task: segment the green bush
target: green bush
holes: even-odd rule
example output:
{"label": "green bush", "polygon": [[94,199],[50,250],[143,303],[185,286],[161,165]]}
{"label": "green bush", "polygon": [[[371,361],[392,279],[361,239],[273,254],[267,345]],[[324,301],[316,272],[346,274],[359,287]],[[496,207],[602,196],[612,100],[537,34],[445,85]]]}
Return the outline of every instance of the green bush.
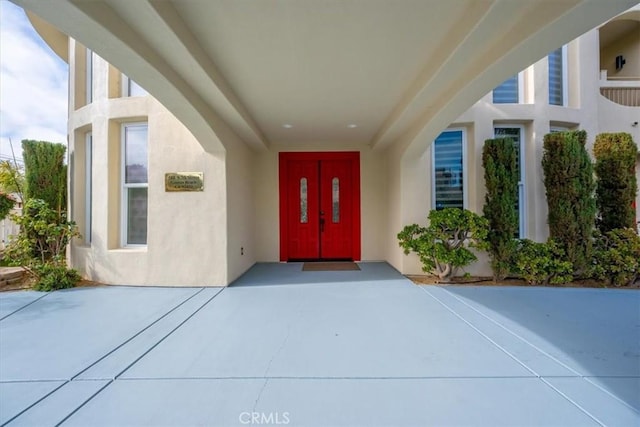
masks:
{"label": "green bush", "polygon": [[16,202],[10,195],[0,192],[0,221],[6,218],[15,205]]}
{"label": "green bush", "polygon": [[38,279],[35,284],[34,289],[40,291],[50,291],[74,287],[75,285],[81,278],[79,274],[76,270],[67,268],[66,265],[62,265],[52,262],[44,263],[33,267]]}
{"label": "green bush", "polygon": [[487,191],[483,210],[484,216],[488,221],[489,228],[488,235],[488,250],[495,281],[504,279],[511,269],[512,261],[511,257],[514,251],[518,229],[518,213],[516,209],[518,189],[518,168],[516,156],[516,151],[513,140],[508,138],[486,139],[483,149],[482,159],[484,170],[485,183]]}
{"label": "green bush", "polygon": [[39,199],[43,200],[55,211],[59,213],[66,211],[67,203],[67,191],[66,187],[67,173],[67,169],[64,163],[66,147],[62,144],[58,144],[42,141],[23,140],[22,143],[25,166],[25,178],[26,182],[25,195],[25,199]]}
{"label": "green bush", "polygon": [[440,210],[433,210],[428,214],[429,224],[426,228],[415,224],[406,226],[397,236],[400,245],[406,254],[413,252],[418,255],[423,266],[423,271],[435,274],[442,280],[448,280],[455,275],[458,269],[466,266],[477,260],[476,256],[468,248],[486,249],[487,220],[470,211],[453,208],[447,208]]}
{"label": "green bush", "polygon": [[562,247],[568,260],[573,264],[574,272],[584,272],[588,266],[591,258],[593,230],[595,226],[595,216],[596,208],[594,195],[595,185],[593,174],[593,165],[585,146],[587,136],[586,131],[572,131],[551,133],[544,136],[542,166],[544,173],[544,181],[548,206],[548,220],[550,237]]}
{"label": "green bush", "polygon": [[594,259],[593,264],[593,276],[601,280],[605,280],[608,284],[616,286],[632,285],[640,276],[640,237],[633,229],[627,228],[625,229],[615,229],[608,232],[603,235],[599,233],[596,234]]}
{"label": "green bush", "polygon": [[629,133],[604,133],[597,135],[594,147],[594,155],[596,159],[595,170],[597,178],[596,195],[596,201],[598,213],[597,226],[601,233],[606,233],[614,229],[629,228],[636,229],[634,203],[638,189],[637,179],[635,173],[635,165],[638,154],[638,149]]}
{"label": "green bush", "polygon": [[67,270],[65,256],[66,248],[71,239],[80,236],[75,223],[67,221],[64,213],[60,214],[49,207],[45,201],[38,199],[31,199],[26,202],[21,215],[12,215],[12,219],[20,226],[19,234],[10,242],[5,251],[5,257],[11,265],[23,267],[35,281],[36,289],[57,289],[67,287],[76,282],[79,277],[75,270]]}
{"label": "green bush", "polygon": [[573,277],[573,272],[572,263],[565,259],[565,254],[561,246],[551,239],[545,243],[534,242],[528,239],[524,239],[519,242],[517,250],[514,256],[515,272],[530,284],[535,285],[562,284],[570,282]]}

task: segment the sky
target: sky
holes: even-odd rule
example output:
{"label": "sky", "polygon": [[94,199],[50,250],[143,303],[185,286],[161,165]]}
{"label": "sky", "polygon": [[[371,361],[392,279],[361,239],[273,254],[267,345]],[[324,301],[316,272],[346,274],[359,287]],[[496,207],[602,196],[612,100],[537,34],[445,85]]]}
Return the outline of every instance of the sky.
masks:
{"label": "sky", "polygon": [[51,50],[30,25],[23,9],[6,0],[0,0],[0,159],[11,159],[10,137],[17,157],[21,159],[21,143],[23,139],[41,140],[66,144],[67,136],[68,65]]}

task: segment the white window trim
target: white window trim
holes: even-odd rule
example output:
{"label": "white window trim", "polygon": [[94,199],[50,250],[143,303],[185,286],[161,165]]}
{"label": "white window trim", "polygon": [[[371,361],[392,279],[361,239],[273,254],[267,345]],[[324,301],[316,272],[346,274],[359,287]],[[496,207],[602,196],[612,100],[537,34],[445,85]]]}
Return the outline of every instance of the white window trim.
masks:
{"label": "white window trim", "polygon": [[519,156],[520,162],[520,175],[518,184],[519,216],[519,225],[518,236],[521,240],[527,238],[526,231],[527,210],[526,189],[526,170],[525,147],[525,129],[524,125],[514,124],[494,124],[494,138],[496,138],[495,129],[512,128],[516,128],[520,130],[520,152]]}
{"label": "white window trim", "polygon": [[566,108],[569,104],[569,92],[568,69],[568,52],[567,45],[562,45],[562,73],[563,95],[563,99],[562,106]]}
{"label": "white window trim", "polygon": [[518,73],[518,104],[524,104],[525,102],[525,92],[524,71],[522,71]]}
{"label": "white window trim", "polygon": [[85,136],[85,220],[84,241],[86,245],[91,245],[92,240],[91,236],[92,232],[92,187],[93,183],[92,174],[92,163],[93,153],[92,132],[87,132]]}
{"label": "white window trim", "polygon": [[122,82],[120,86],[120,97],[123,98],[127,98],[129,95],[129,76],[123,73],[120,73],[122,79],[121,82]]}
{"label": "white window trim", "polygon": [[93,50],[86,48],[85,79],[86,86],[85,89],[85,100],[87,105],[93,103]]}
{"label": "white window trim", "polygon": [[148,132],[148,122],[128,122],[121,125],[120,167],[121,171],[120,181],[121,203],[121,247],[126,248],[146,248],[148,244],[132,244],[127,242],[128,220],[128,193],[126,190],[130,188],[148,188],[148,179],[146,183],[137,183],[127,184],[125,183],[126,161],[126,128],[138,126],[146,126]]}
{"label": "white window trim", "polygon": [[[462,134],[462,152],[463,186],[463,209],[468,209],[468,193],[467,188],[468,188],[467,165],[467,129],[463,127],[457,127],[455,128],[449,128],[445,129],[440,133],[449,132],[453,132],[460,131]],[[435,166],[435,139],[431,145],[431,208],[436,210]]]}
{"label": "white window trim", "polygon": [[122,81],[121,88],[121,97],[129,97],[130,95],[130,79],[127,75],[123,74],[120,75],[122,76],[121,83]]}

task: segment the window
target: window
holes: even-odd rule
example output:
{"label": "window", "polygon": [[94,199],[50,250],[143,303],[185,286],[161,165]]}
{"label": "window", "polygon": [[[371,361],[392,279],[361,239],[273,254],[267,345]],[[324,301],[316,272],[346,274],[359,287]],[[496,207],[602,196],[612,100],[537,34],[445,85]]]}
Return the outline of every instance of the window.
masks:
{"label": "window", "polygon": [[140,86],[133,80],[127,76],[123,74],[122,77],[122,89],[123,97],[131,97],[146,96],[148,93]]}
{"label": "window", "polygon": [[520,96],[521,92],[520,85],[520,74],[516,74],[505,81],[493,90],[493,103],[498,104],[513,103],[515,104],[520,102]]}
{"label": "window", "polygon": [[85,90],[86,98],[86,104],[92,103],[93,97],[92,88],[93,90],[93,51],[87,48],[86,51],[86,59],[85,78],[86,86]]}
{"label": "window", "polygon": [[300,181],[300,223],[308,223],[308,193],[307,178],[303,177]]}
{"label": "window", "polygon": [[88,132],[85,136],[85,219],[84,240],[85,244],[90,245],[91,241],[92,228],[91,224],[92,218],[92,133]]}
{"label": "window", "polygon": [[566,46],[564,46],[551,52],[548,57],[548,69],[549,91],[549,104],[551,105],[566,106],[568,99],[567,70],[566,51]]}
{"label": "window", "polygon": [[332,180],[332,223],[339,223],[340,221],[339,187],[339,178],[335,177]]}
{"label": "window", "polygon": [[123,246],[140,245],[146,245],[147,241],[148,180],[148,146],[147,138],[148,128],[146,123],[123,124],[122,129],[122,175],[123,189],[122,193],[123,241]]}
{"label": "window", "polygon": [[523,126],[496,126],[494,129],[495,138],[511,138],[514,142],[516,150],[516,158],[519,174],[519,178],[517,194],[517,200],[515,208],[518,212],[518,238],[525,238],[525,231],[524,227],[525,223],[525,208],[524,204],[525,200],[524,183],[525,178],[523,149],[524,145]]}
{"label": "window", "polygon": [[434,142],[432,151],[433,153],[433,175],[432,179],[433,187],[433,207],[438,210],[453,207],[463,209],[465,205],[463,172],[464,156],[465,134],[463,130],[448,130],[441,133]]}

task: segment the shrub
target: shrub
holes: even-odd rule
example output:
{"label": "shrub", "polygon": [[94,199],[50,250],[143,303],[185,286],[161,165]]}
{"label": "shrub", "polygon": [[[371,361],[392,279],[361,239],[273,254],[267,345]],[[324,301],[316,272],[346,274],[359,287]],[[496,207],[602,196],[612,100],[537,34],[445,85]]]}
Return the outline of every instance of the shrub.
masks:
{"label": "shrub", "polygon": [[596,201],[598,212],[597,227],[603,234],[615,229],[628,228],[635,228],[635,210],[633,206],[638,188],[635,172],[635,164],[638,153],[638,149],[629,133],[604,133],[597,135],[594,147],[594,155],[596,159],[595,170],[597,176]]}
{"label": "shrub", "polygon": [[572,274],[573,270],[571,262],[565,260],[565,254],[560,245],[551,239],[544,243],[534,242],[528,239],[524,239],[519,242],[517,250],[514,257],[515,272],[530,284],[535,285],[563,284],[572,280],[573,276]]}
{"label": "shrub", "polygon": [[5,257],[11,265],[23,267],[36,282],[35,286],[39,289],[56,289],[70,286],[70,283],[75,283],[79,277],[77,272],[67,269],[65,255],[67,245],[73,237],[80,237],[75,223],[67,221],[64,213],[60,214],[49,207],[45,201],[38,199],[30,199],[25,204],[22,215],[13,215],[12,219],[20,226],[19,234],[9,244],[5,252]]}
{"label": "shrub", "polygon": [[568,260],[572,263],[575,272],[581,272],[585,270],[591,258],[593,230],[595,226],[595,214],[596,208],[594,195],[595,185],[593,174],[593,165],[585,147],[587,133],[584,131],[550,133],[544,136],[544,151],[542,162],[548,207],[548,220],[550,237],[562,247]]}
{"label": "shrub", "polygon": [[596,233],[595,249],[593,265],[593,275],[600,280],[605,280],[608,284],[616,286],[631,285],[640,277],[640,237],[633,229],[628,228],[624,229],[615,229],[603,234]]}
{"label": "shrub", "polygon": [[6,218],[15,205],[16,202],[10,195],[0,192],[0,221]]}
{"label": "shrub", "polygon": [[516,158],[516,152],[513,140],[508,138],[486,139],[483,149],[482,157],[486,189],[485,204],[483,208],[484,217],[488,220],[489,229],[488,234],[488,250],[494,275],[494,280],[503,280],[511,269],[511,259],[516,243],[515,239],[518,229],[518,214],[516,206],[517,200],[519,174]]}
{"label": "shrub", "polygon": [[64,162],[66,147],[62,144],[58,144],[42,141],[23,140],[22,143],[25,166],[25,178],[26,182],[25,195],[25,199],[39,199],[43,200],[55,211],[59,213],[66,210],[67,198],[66,183],[67,175],[66,166]]}
{"label": "shrub", "polygon": [[487,228],[487,220],[470,211],[453,208],[448,208],[440,210],[433,210],[428,214],[429,224],[426,228],[415,224],[406,226],[397,236],[405,254],[414,252],[418,255],[423,266],[423,271],[435,274],[442,280],[448,280],[455,275],[458,269],[468,265],[477,260],[476,256],[468,248],[484,249],[486,245],[485,241],[488,229]]}
{"label": "shrub", "polygon": [[74,287],[75,285],[81,278],[79,274],[76,270],[67,268],[66,265],[61,265],[54,262],[47,262],[33,267],[38,279],[35,284],[34,289],[40,291],[49,291]]}

